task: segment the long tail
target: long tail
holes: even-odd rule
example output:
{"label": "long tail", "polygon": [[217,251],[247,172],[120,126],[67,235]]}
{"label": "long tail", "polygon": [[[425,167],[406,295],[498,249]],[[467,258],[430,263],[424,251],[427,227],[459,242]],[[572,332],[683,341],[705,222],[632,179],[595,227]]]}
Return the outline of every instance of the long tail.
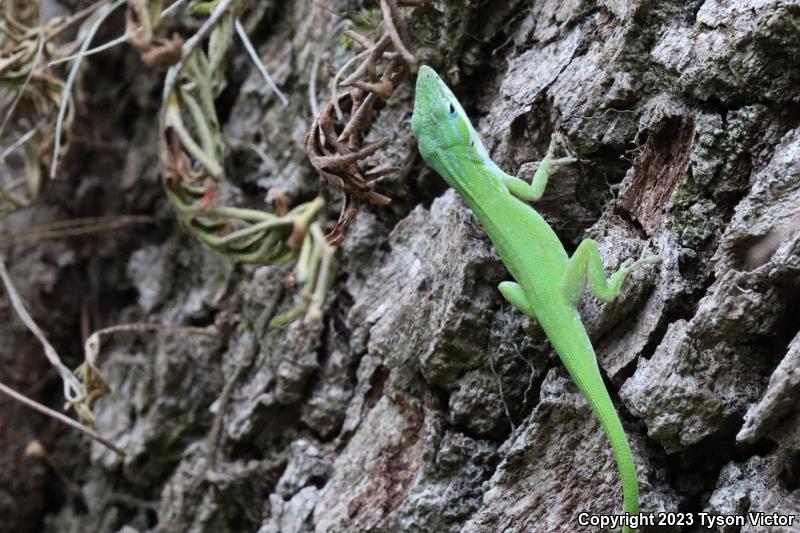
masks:
{"label": "long tail", "polygon": [[[587,335],[583,330],[581,335],[572,335],[570,341],[553,343],[556,350],[573,379],[598,418],[611,444],[617,465],[623,489],[624,511],[631,514],[638,514],[638,486],[634,461],[625,432],[600,374],[595,354]],[[623,527],[623,533],[631,532],[631,528]]]}

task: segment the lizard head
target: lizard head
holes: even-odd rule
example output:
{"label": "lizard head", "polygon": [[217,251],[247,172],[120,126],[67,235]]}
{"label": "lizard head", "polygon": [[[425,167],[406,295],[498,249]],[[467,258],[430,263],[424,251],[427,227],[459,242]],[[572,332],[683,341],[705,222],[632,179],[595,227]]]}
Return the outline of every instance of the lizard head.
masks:
{"label": "lizard head", "polygon": [[488,156],[478,135],[472,126],[462,107],[452,92],[432,68],[424,65],[420,67],[417,78],[414,108],[412,118],[412,129],[418,141],[420,153],[426,161],[437,170],[435,160],[455,152],[464,155]]}

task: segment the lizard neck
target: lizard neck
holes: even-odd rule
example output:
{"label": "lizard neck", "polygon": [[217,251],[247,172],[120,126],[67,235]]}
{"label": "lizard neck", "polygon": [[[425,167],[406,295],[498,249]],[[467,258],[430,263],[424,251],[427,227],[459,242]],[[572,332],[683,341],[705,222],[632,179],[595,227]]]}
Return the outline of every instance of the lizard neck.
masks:
{"label": "lizard neck", "polygon": [[510,195],[502,181],[503,172],[490,160],[484,160],[473,153],[464,150],[464,154],[457,152],[441,154],[434,167],[444,180],[459,193],[487,230],[487,225],[492,226],[491,213],[496,205]]}

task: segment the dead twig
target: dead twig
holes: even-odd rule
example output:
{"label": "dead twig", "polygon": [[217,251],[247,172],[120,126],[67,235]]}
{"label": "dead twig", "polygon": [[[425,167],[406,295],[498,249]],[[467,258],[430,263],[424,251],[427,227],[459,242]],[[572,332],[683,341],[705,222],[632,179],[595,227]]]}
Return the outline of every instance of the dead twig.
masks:
{"label": "dead twig", "polygon": [[84,394],[68,404],[75,409],[83,423],[93,427],[95,422],[92,410],[96,401],[111,392],[110,388],[98,367],[98,360],[100,353],[102,337],[121,332],[135,332],[139,333],[152,331],[159,332],[166,332],[181,335],[213,335],[217,331],[215,327],[192,327],[145,323],[132,323],[112,326],[98,330],[89,335],[84,344],[84,361],[75,371],[75,375],[80,378],[83,386]]}
{"label": "dead twig", "polygon": [[9,246],[25,242],[36,242],[48,239],[58,239],[79,236],[118,229],[133,225],[154,224],[158,221],[155,217],[140,215],[122,215],[120,216],[96,217],[73,219],[38,225],[24,232],[0,236],[0,246]]}
{"label": "dead twig", "polygon": [[107,448],[122,456],[126,455],[125,451],[118,447],[95,431],[66,416],[35,401],[20,393],[0,382],[0,391],[13,399],[38,411],[58,421],[63,424],[76,429]]}
{"label": "dead twig", "polygon": [[395,47],[409,66],[412,67],[416,65],[416,59],[404,45],[403,40],[407,38],[403,21],[397,14],[397,4],[395,0],[380,0],[381,8],[387,33],[391,39]]}
{"label": "dead twig", "polygon": [[50,179],[55,178],[60,153],[62,130],[67,110],[67,107],[71,107],[71,99],[70,95],[83,59],[83,55],[88,49],[96,33],[106,18],[112,14],[114,10],[124,4],[125,0],[117,0],[113,3],[105,6],[99,11],[96,19],[89,28],[87,34],[83,39],[78,56],[74,61],[71,67],[66,81],[63,87],[58,116],[56,121],[54,145],[50,171]]}
{"label": "dead twig", "polygon": [[[365,205],[387,205],[391,200],[373,189],[369,182],[398,170],[390,165],[379,165],[369,159],[389,142],[388,138],[364,145],[364,140],[372,123],[374,107],[378,100],[387,100],[417,62],[404,43],[405,27],[399,12],[399,6],[419,6],[425,2],[398,2],[394,0],[381,0],[381,10],[383,17],[383,34],[376,40],[348,29],[345,34],[363,50],[347,61],[332,77],[329,102],[319,111],[305,140],[308,157],[321,177],[345,193],[344,203],[337,222],[327,236],[328,242],[333,245],[340,243],[348,227],[360,208]],[[350,88],[346,93],[339,94],[339,86]],[[334,31],[339,31],[342,26],[336,24]],[[350,116],[345,122],[345,112]],[[353,68],[352,74],[346,75]]]}
{"label": "dead twig", "polygon": [[0,254],[0,278],[4,285],[12,306],[19,317],[31,333],[35,336],[42,346],[46,357],[50,363],[57,371],[63,382],[63,393],[66,400],[70,402],[80,398],[85,392],[81,383],[78,379],[63,363],[57,352],[49,342],[47,338],[28,312],[6,268],[4,258]]}
{"label": "dead twig", "polygon": [[238,18],[235,22],[235,27],[237,34],[244,45],[248,54],[267,84],[276,95],[284,106],[288,105],[288,100],[275,83],[263,64],[255,49],[246,33],[244,28]]}

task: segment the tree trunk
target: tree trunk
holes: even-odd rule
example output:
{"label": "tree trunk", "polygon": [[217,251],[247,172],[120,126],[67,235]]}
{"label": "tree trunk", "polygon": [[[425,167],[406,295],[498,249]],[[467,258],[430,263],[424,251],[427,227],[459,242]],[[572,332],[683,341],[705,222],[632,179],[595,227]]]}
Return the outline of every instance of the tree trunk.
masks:
{"label": "tree trunk", "polygon": [[[159,181],[156,129],[162,79],[126,45],[86,59],[71,146],[61,179],[50,182],[37,204],[0,222],[4,234],[23,232],[29,225],[75,217],[130,213],[155,215],[160,223],[74,238],[16,243],[4,250],[9,268],[33,316],[72,368],[83,360],[82,334],[123,322],[215,327],[213,336],[145,330],[105,336],[98,365],[113,391],[94,406],[98,431],[126,450],[125,458],[0,396],[0,530],[28,532],[277,532],[395,531],[458,532],[596,531],[578,518],[622,513],[622,493],[610,447],[602,429],[539,329],[502,299],[495,287],[509,276],[470,210],[419,158],[410,130],[413,74],[375,111],[368,140],[393,139],[374,159],[402,168],[373,186],[394,202],[361,210],[336,253],[338,269],[321,319],[271,326],[269,319],[294,307],[297,295],[283,283],[292,266],[239,265],[193,239],[177,223]],[[800,495],[800,217],[800,4],[793,0],[568,0],[461,2],[452,0],[405,9],[408,49],[443,75],[467,110],[499,167],[526,177],[553,137],[580,162],[557,171],[537,207],[571,253],[586,236],[598,241],[609,273],[630,258],[659,253],[662,263],[632,273],[619,300],[604,305],[585,293],[579,308],[634,452],[643,510],[670,527],[641,527],[642,531],[707,531],[709,516],[763,512],[794,516],[794,526],[764,528],[751,523],[711,527],[718,531],[799,531]],[[291,101],[282,107],[238,44],[229,52],[226,87],[216,103],[224,131],[229,196],[240,205],[264,209],[268,189],[278,188],[295,204],[323,191],[328,227],[339,213],[342,196],[309,165],[303,139],[313,120],[308,94],[312,68],[318,59],[317,99],[327,99],[326,61],[338,68],[356,52],[336,27],[343,16],[365,31],[382,15],[375,2],[320,0],[257,2],[261,18],[250,34],[267,69]],[[60,383],[4,296],[0,301],[0,380],[59,410],[63,403]],[[103,28],[101,42],[122,32],[121,16]],[[45,452],[23,453],[35,438]]]}

